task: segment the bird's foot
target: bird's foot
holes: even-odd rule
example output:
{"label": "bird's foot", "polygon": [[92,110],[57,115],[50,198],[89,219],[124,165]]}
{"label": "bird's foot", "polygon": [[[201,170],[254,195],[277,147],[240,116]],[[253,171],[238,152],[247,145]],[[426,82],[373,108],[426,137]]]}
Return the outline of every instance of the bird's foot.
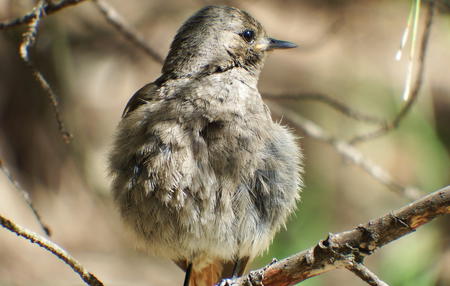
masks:
{"label": "bird's foot", "polygon": [[235,282],[234,279],[224,279],[218,284],[216,285],[219,286],[230,286],[237,285],[233,282]]}

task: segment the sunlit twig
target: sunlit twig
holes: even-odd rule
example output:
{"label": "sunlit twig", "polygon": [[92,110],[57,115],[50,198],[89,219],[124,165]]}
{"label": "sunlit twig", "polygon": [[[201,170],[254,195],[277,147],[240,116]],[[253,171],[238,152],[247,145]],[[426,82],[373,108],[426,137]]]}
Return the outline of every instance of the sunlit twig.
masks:
{"label": "sunlit twig", "polygon": [[[42,8],[44,13],[41,14],[41,18],[42,17],[52,14],[65,8],[74,5],[87,0],[63,0],[58,2],[54,1],[47,1],[44,3]],[[22,25],[31,22],[35,17],[35,13],[36,12],[32,11],[21,17],[11,20],[4,22],[0,22],[0,29],[10,28]]]}
{"label": "sunlit twig", "polygon": [[41,19],[45,13],[45,8],[47,4],[47,1],[39,0],[35,7],[33,9],[32,16],[27,23],[28,27],[27,31],[23,35],[23,40],[20,46],[19,51],[21,57],[25,63],[30,69],[32,73],[40,85],[47,94],[53,108],[59,130],[64,142],[69,143],[72,137],[72,136],[66,129],[61,117],[59,110],[59,103],[57,97],[55,93],[48,82],[40,71],[36,67],[33,63],[30,58],[29,53],[30,48],[34,45],[39,25]]}
{"label": "sunlit twig", "polygon": [[1,159],[0,160],[0,169],[5,175],[11,183],[12,184],[13,184],[17,191],[19,191],[28,206],[31,210],[40,226],[47,236],[50,236],[51,232],[48,226],[42,222],[42,220],[38,212],[34,206],[28,191],[23,188],[20,184],[12,175]]}
{"label": "sunlit twig", "polygon": [[28,240],[32,243],[34,243],[45,249],[53,254],[63,261],[73,269],[82,279],[87,285],[94,286],[103,286],[103,283],[99,280],[91,273],[86,270],[79,262],[66,251],[62,248],[53,242],[45,238],[34,232],[24,228],[16,224],[12,221],[0,215],[0,225],[19,236],[24,238]]}
{"label": "sunlit twig", "polygon": [[410,93],[407,100],[404,104],[400,111],[392,121],[385,125],[381,126],[377,129],[371,132],[364,134],[355,136],[354,138],[350,140],[350,144],[354,144],[358,143],[379,137],[397,128],[400,123],[409,112],[416,101],[423,82],[425,66],[426,55],[428,48],[429,39],[431,30],[435,8],[435,0],[428,0],[428,7],[425,22],[426,22],[420,45],[420,49],[418,57],[418,71]]}
{"label": "sunlit twig", "polygon": [[262,285],[271,286],[291,286],[310,278],[338,268],[349,268],[350,263],[355,266],[350,270],[371,285],[386,286],[383,282],[361,264],[365,257],[374,253],[374,251],[412,232],[440,216],[450,214],[450,186],[447,186],[407,205],[397,210],[388,213],[383,216],[356,227],[351,230],[335,234],[331,234],[325,239],[308,249],[281,260],[274,262],[263,268],[251,272],[247,275],[228,281],[229,285],[238,286]]}

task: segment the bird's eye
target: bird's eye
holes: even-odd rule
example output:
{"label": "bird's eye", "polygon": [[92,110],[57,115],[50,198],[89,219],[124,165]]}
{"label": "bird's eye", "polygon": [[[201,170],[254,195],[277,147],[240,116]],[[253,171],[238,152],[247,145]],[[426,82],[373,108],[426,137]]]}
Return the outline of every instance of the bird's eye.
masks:
{"label": "bird's eye", "polygon": [[241,35],[246,42],[251,43],[255,38],[255,32],[252,30],[248,29],[244,31],[241,34]]}

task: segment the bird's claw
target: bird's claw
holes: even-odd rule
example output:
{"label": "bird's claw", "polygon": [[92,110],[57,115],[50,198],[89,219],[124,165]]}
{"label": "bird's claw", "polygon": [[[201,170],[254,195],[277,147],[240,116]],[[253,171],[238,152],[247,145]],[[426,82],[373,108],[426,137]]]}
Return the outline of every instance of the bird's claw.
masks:
{"label": "bird's claw", "polygon": [[218,284],[216,285],[219,286],[230,286],[237,285],[235,284],[233,279],[224,279]]}

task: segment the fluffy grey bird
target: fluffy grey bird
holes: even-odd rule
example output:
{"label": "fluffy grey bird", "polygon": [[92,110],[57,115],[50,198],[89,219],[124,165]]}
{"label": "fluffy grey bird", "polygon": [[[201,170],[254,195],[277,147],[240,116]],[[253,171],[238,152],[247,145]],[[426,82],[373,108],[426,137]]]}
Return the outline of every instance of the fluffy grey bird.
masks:
{"label": "fluffy grey bird", "polygon": [[151,253],[171,259],[186,272],[185,285],[198,286],[212,286],[223,278],[241,275],[250,261],[267,248],[275,234],[285,223],[288,216],[295,208],[301,185],[301,153],[292,134],[288,129],[273,121],[267,106],[263,102],[257,88],[257,82],[267,52],[274,49],[294,48],[295,44],[269,38],[260,23],[247,13],[235,8],[219,6],[208,6],[197,12],[184,23],[176,35],[162,69],[162,74],[157,80],[142,87],[128,102],[117,130],[109,166],[113,179],[112,187],[115,200],[127,225],[131,226],[143,240]]}

